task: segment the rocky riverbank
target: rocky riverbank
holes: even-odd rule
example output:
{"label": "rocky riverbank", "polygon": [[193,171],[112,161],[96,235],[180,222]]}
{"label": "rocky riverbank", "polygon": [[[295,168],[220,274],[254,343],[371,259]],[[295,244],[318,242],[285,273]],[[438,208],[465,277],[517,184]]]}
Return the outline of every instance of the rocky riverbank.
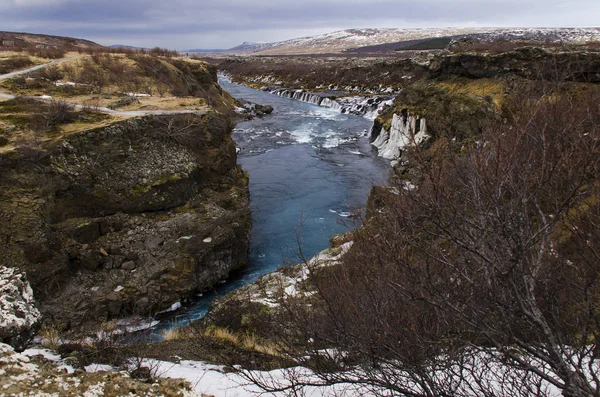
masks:
{"label": "rocky riverbank", "polygon": [[151,116],[115,122],[105,126],[65,135],[38,146],[19,147],[0,153],[0,249],[3,253],[0,265],[24,270],[34,290],[43,319],[64,330],[85,327],[114,318],[132,314],[151,314],[167,308],[184,297],[211,287],[224,278],[233,270],[245,265],[250,226],[247,174],[236,164],[235,146],[230,134],[233,126],[227,117],[211,112],[204,115]]}

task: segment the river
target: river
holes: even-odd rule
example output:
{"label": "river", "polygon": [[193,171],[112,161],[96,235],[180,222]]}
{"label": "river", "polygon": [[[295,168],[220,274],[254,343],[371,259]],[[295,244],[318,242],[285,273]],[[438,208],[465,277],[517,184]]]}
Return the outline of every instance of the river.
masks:
{"label": "river", "polygon": [[342,114],[334,110],[280,97],[221,79],[220,85],[234,97],[274,107],[274,114],[239,123],[232,135],[239,149],[238,161],[250,176],[250,202],[252,217],[249,266],[212,291],[199,296],[180,311],[162,316],[160,325],[153,329],[151,339],[158,340],[162,331],[204,317],[213,299],[232,291],[283,265],[298,262],[298,235],[303,254],[309,257],[328,247],[331,235],[347,232],[352,223],[352,211],[364,209],[371,186],[387,184],[389,162],[375,156],[377,151],[370,145],[366,135],[373,122],[363,117]]}

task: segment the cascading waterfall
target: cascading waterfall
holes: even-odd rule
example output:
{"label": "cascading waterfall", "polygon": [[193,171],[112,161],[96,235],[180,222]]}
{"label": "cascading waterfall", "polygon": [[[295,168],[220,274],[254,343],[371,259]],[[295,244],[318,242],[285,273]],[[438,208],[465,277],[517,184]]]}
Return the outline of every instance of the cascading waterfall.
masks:
{"label": "cascading waterfall", "polygon": [[349,114],[365,116],[374,119],[381,108],[387,104],[391,104],[393,100],[393,96],[384,96],[362,97],[358,96],[350,97],[338,97],[332,98],[326,93],[317,93],[305,91],[300,89],[296,90],[283,88],[264,87],[262,90],[281,97],[286,98],[294,99],[302,102],[314,104],[318,106],[329,108],[338,111],[343,114]]}

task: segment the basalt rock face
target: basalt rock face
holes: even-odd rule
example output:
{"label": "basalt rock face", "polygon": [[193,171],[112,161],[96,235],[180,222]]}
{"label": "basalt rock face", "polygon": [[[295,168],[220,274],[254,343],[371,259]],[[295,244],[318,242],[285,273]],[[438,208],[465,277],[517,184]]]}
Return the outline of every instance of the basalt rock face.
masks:
{"label": "basalt rock face", "polygon": [[43,316],[67,327],[134,313],[151,313],[162,309],[190,294],[213,286],[233,269],[245,264],[250,225],[247,176],[236,163],[235,145],[230,136],[232,126],[227,118],[211,113],[203,116],[158,116],[133,119],[63,137],[42,148],[20,148],[0,155],[0,265],[25,270],[34,290]]}
{"label": "basalt rock face", "polygon": [[371,142],[378,150],[378,155],[384,158],[392,160],[396,160],[400,158],[402,151],[406,146],[414,146],[419,144],[428,138],[426,119],[413,116],[406,112],[399,115],[394,113],[392,117],[390,131],[386,131],[379,122],[374,124],[371,130]]}
{"label": "basalt rock face", "polygon": [[396,98],[393,106],[385,109],[374,121],[370,134],[371,144],[377,147],[379,156],[392,160],[394,164],[400,164],[406,148],[419,145],[432,145],[440,135],[461,142],[467,140],[474,140],[481,132],[488,121],[497,117],[499,113],[493,97],[477,95],[469,92],[465,89],[461,92],[451,90],[444,86],[432,81],[412,85],[404,89]]}
{"label": "basalt rock face", "polygon": [[540,48],[531,48],[527,47],[499,54],[463,53],[435,57],[429,66],[430,77],[434,78],[452,76],[461,76],[471,78],[493,78],[502,76],[515,75],[525,78],[557,78],[585,82],[596,83],[600,82],[600,53],[594,52],[563,52],[551,51]]}

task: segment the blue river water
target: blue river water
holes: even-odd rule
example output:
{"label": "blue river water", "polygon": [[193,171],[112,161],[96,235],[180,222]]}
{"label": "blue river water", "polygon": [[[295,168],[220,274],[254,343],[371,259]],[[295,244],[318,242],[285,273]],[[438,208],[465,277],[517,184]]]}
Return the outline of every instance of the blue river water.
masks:
{"label": "blue river water", "polygon": [[386,184],[389,170],[388,162],[376,156],[376,151],[369,143],[366,134],[373,122],[363,117],[341,114],[333,110],[277,96],[223,80],[220,85],[234,97],[274,107],[273,115],[239,123],[232,135],[239,149],[238,161],[250,176],[250,202],[252,217],[249,266],[212,291],[205,293],[185,306],[183,310],[161,316],[161,323],[153,329],[151,339],[158,340],[163,330],[183,325],[204,316],[215,297],[222,296],[283,265],[298,262],[298,236],[303,255],[309,257],[328,247],[331,235],[348,231],[354,220],[351,213],[364,208],[371,186]]}

